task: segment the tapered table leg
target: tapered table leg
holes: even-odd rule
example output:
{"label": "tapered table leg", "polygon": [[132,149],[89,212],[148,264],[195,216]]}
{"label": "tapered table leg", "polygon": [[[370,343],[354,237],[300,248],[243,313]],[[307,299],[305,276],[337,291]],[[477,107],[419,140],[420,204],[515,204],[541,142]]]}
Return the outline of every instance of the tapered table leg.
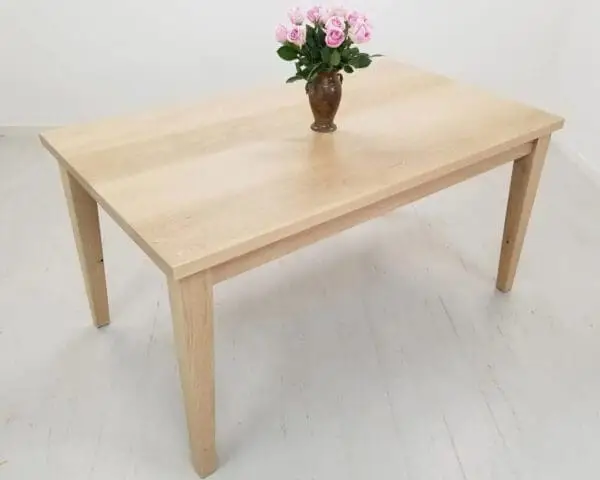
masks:
{"label": "tapered table leg", "polygon": [[97,203],[71,174],[61,167],[61,175],[82,272],[86,291],[93,320],[95,327],[103,327],[110,323],[105,273]]}
{"label": "tapered table leg", "polygon": [[538,139],[535,143],[533,151],[525,157],[514,162],[508,202],[504,230],[497,281],[497,288],[503,292],[508,292],[512,288],[531,213],[550,140],[549,136]]}
{"label": "tapered table leg", "polygon": [[180,378],[183,392],[193,465],[200,476],[205,478],[216,470],[214,385],[214,348],[212,283],[209,272],[201,272],[180,280],[169,279],[169,287],[175,338],[178,356]]}

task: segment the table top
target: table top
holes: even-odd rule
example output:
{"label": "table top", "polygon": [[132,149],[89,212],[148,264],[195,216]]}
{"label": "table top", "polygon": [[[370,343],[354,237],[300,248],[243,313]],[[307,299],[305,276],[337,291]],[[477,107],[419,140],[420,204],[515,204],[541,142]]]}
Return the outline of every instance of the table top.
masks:
{"label": "table top", "polygon": [[370,68],[345,78],[342,103],[336,121],[340,130],[333,134],[316,134],[309,129],[312,117],[302,85],[284,85],[228,95],[205,103],[58,129],[41,134],[42,142],[140,246],[162,267],[178,278],[209,268],[336,218],[548,134],[562,127],[563,119],[547,113],[394,61],[381,59]]}

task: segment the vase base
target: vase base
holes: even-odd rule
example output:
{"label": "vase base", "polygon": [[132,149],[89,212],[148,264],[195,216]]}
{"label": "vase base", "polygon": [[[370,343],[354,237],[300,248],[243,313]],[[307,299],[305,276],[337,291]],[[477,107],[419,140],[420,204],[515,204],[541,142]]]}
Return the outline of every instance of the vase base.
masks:
{"label": "vase base", "polygon": [[331,133],[336,131],[337,130],[337,126],[333,123],[323,124],[319,124],[315,122],[311,125],[311,129],[316,132],[321,133]]}

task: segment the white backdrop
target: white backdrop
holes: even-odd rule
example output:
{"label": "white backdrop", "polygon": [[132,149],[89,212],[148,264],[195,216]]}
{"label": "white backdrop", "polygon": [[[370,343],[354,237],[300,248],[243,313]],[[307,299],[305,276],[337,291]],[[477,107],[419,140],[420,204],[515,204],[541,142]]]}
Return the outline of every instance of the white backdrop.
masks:
{"label": "white backdrop", "polygon": [[600,107],[600,31],[598,27],[600,20],[600,2],[587,2],[583,1],[576,2],[568,20],[559,51],[555,79],[554,95],[549,99],[550,106],[567,118],[567,127],[561,137],[570,151],[582,157],[600,173],[600,117],[597,112]]}
{"label": "white backdrop", "polygon": [[[182,102],[243,84],[284,81],[291,67],[275,58],[274,25],[283,19],[293,0],[267,0],[216,2],[197,0],[0,0],[0,125],[49,125],[76,122],[172,102]],[[580,120],[570,119],[581,130],[573,139],[584,144],[586,115],[580,113],[577,101],[556,102],[557,89],[577,89],[580,65],[591,56],[571,58],[571,52],[563,46],[566,37],[573,36],[571,51],[580,48],[579,30],[567,24],[577,16],[592,29],[594,24],[584,11],[574,13],[576,2],[556,0],[357,0],[344,4],[368,11],[376,27],[375,38],[369,49],[442,72],[544,107],[564,108],[566,115],[581,116]],[[560,77],[556,72],[558,65],[571,72]],[[585,146],[598,152],[600,145]]]}

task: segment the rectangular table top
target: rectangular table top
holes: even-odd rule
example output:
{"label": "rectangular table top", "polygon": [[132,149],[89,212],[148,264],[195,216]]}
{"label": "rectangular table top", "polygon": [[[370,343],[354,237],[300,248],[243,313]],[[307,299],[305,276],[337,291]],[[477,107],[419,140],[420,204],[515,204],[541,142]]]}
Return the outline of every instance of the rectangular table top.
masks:
{"label": "rectangular table top", "polygon": [[42,142],[122,227],[164,270],[179,278],[222,263],[450,173],[560,129],[564,119],[515,102],[504,100],[478,89],[389,60],[378,60],[367,70],[345,77],[342,103],[336,121],[339,128],[335,134],[317,134],[308,129],[312,119],[303,85],[283,85],[235,94],[196,105],[57,129],[41,134]]}

